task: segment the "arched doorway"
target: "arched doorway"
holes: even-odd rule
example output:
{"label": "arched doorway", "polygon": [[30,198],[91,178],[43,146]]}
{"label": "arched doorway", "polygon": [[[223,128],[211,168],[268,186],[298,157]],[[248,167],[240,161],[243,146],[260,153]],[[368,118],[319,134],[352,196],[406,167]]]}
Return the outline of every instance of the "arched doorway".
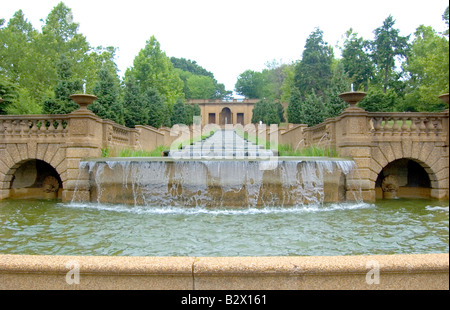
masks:
{"label": "arched doorway", "polygon": [[33,160],[27,160],[20,164],[13,174],[10,185],[10,198],[39,198],[52,199],[61,198],[62,192],[62,182],[57,170],[43,160],[31,159]]}
{"label": "arched doorway", "polygon": [[431,182],[430,177],[426,170],[417,162],[411,159],[402,158],[394,161],[385,166],[379,174],[376,181],[376,195],[377,199],[406,198],[431,198]]}
{"label": "arched doorway", "polygon": [[231,110],[227,107],[224,107],[220,113],[220,125],[233,124],[232,115]]}

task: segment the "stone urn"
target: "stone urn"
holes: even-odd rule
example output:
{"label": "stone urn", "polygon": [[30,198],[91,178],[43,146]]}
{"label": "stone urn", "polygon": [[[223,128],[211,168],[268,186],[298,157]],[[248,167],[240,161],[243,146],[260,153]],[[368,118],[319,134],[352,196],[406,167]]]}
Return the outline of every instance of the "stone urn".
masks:
{"label": "stone urn", "polygon": [[351,91],[353,92],[347,92],[339,94],[339,97],[349,104],[349,107],[344,111],[365,111],[357,106],[356,108],[356,104],[362,100],[362,99],[368,94],[364,92],[360,92],[356,91],[357,92]]}
{"label": "stone urn", "polygon": [[98,99],[96,96],[87,94],[74,94],[70,96],[70,100],[71,99],[80,106],[80,108],[73,112],[80,113],[94,113],[87,109],[87,106],[91,104],[97,99]]}

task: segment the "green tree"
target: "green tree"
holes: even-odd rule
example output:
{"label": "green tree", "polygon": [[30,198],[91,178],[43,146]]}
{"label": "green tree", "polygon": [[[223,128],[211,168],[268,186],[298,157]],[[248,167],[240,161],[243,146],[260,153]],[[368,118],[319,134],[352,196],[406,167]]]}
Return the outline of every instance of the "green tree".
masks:
{"label": "green tree", "polygon": [[280,98],[282,102],[289,102],[291,95],[292,90],[295,86],[294,82],[294,78],[295,70],[294,72],[295,64],[291,64],[291,65],[286,66],[283,70],[285,77],[282,84],[280,88],[281,93],[281,97]]}
{"label": "green tree", "polygon": [[286,121],[285,117],[285,113],[284,108],[281,102],[280,103],[279,101],[275,103],[275,106],[279,120],[280,122],[284,122]]}
{"label": "green tree", "polygon": [[6,107],[7,114],[17,115],[28,114],[42,114],[42,106],[31,96],[26,88],[22,88],[18,90],[17,98],[13,102]]}
{"label": "green tree", "polygon": [[444,21],[447,26],[447,28],[443,33],[443,35],[448,37],[449,35],[449,6],[447,6],[446,10],[445,10],[443,15],[442,16],[443,21]]}
{"label": "green tree", "polygon": [[195,75],[206,76],[208,76],[214,79],[214,74],[208,71],[204,68],[199,65],[198,65],[196,61],[188,60],[184,58],[181,58],[171,57],[170,60],[175,68],[181,69],[182,71],[186,71],[191,73]]}
{"label": "green tree", "polygon": [[389,89],[385,92],[376,88],[371,88],[366,97],[362,101],[358,103],[358,106],[364,109],[369,112],[394,112],[397,106],[401,105],[401,99],[393,89]]}
{"label": "green tree", "polygon": [[208,76],[192,75],[186,79],[186,86],[188,89],[189,95],[189,99],[210,99],[214,98],[217,90],[214,81],[211,77]]}
{"label": "green tree", "polygon": [[171,124],[172,126],[178,124],[186,124],[187,118],[187,114],[184,102],[180,99],[179,98],[174,106],[171,118]]}
{"label": "green tree", "polygon": [[349,105],[339,98],[339,94],[349,91],[351,87],[350,79],[345,71],[345,63],[343,59],[340,61],[336,61],[332,71],[333,73],[332,77],[330,81],[330,85],[325,91],[325,99],[326,117],[330,117],[329,118],[337,116]]}
{"label": "green tree", "polygon": [[408,44],[409,36],[404,37],[399,35],[400,31],[398,29],[394,29],[395,21],[390,14],[389,17],[385,19],[382,26],[374,30],[375,38],[371,43],[372,59],[376,66],[378,76],[382,82],[383,91],[386,93],[388,87],[392,87],[394,83],[399,80],[399,75],[394,71],[396,67],[396,61],[397,59],[401,60],[407,56]]}
{"label": "green tree", "polygon": [[125,125],[128,127],[135,127],[135,125],[145,125],[149,123],[149,108],[145,105],[146,101],[144,100],[136,81],[134,77],[132,75],[126,79],[124,92],[123,99],[124,115]]}
{"label": "green tree", "polygon": [[70,98],[70,95],[82,92],[82,81],[74,77],[72,71],[72,64],[65,55],[61,55],[60,59],[57,65],[58,82],[54,90],[54,97],[48,98],[44,101],[43,108],[43,112],[47,114],[66,114],[71,112],[77,109],[78,105],[73,102]]}
{"label": "green tree", "polygon": [[[184,83],[184,93],[186,99],[222,99],[227,97],[231,95],[232,91],[226,91],[224,84],[218,83],[213,74],[209,71],[199,65],[198,65],[196,61],[187,60],[183,58],[179,58],[171,57],[170,59],[173,65],[177,70],[180,77]],[[193,76],[202,77],[201,79],[197,79],[197,82],[202,81],[207,84],[206,86],[207,90],[204,92],[199,92],[197,87],[198,85],[191,80],[188,86],[188,79]],[[211,92],[211,82],[212,82],[214,90]],[[196,89],[192,91],[192,96],[190,87],[194,87]]]}
{"label": "green tree", "polygon": [[293,87],[291,92],[291,96],[289,102],[287,110],[287,114],[288,120],[289,123],[300,124],[302,123],[302,113],[303,115],[302,106],[302,95],[301,95],[299,90],[295,87]]}
{"label": "green tree", "polygon": [[417,111],[437,111],[441,110],[445,107],[441,100],[437,99],[439,95],[449,92],[449,43],[447,38],[438,34],[432,27],[427,27],[422,25],[415,31],[415,37],[411,45],[408,58],[404,66],[404,70],[409,72],[410,78],[408,81],[409,88],[409,92],[406,97],[404,110]]}
{"label": "green tree", "polygon": [[86,80],[85,63],[86,56],[90,49],[89,44],[84,36],[78,32],[79,24],[73,22],[73,17],[72,10],[61,1],[57,6],[54,7],[47,17],[42,28],[42,34],[37,37],[35,44],[37,49],[41,54],[41,60],[46,77],[41,77],[50,85],[55,85],[58,80],[57,68],[55,65],[63,54],[71,64],[71,69],[74,79],[82,80]]}
{"label": "green tree", "polygon": [[18,91],[17,86],[13,83],[6,77],[1,74],[0,75],[0,97],[4,101],[0,103],[0,115],[5,114],[7,113],[6,108],[15,101],[18,95]]}
{"label": "green tree", "polygon": [[302,104],[302,113],[301,117],[302,121],[301,123],[306,124],[309,126],[313,126],[323,122],[327,116],[324,102],[322,97],[317,95],[313,89],[310,94],[306,97]]}
{"label": "green tree", "polygon": [[251,70],[247,70],[239,75],[238,79],[235,85],[235,89],[237,93],[247,98],[254,99],[258,99],[263,98],[263,76],[261,72]]}
{"label": "green tree", "polygon": [[334,57],[333,49],[323,40],[323,32],[318,28],[316,28],[307,39],[301,61],[296,65],[295,70],[294,82],[304,99],[312,90],[316,94],[322,96],[325,90],[329,85],[332,74],[331,68]]}
{"label": "green tree", "polygon": [[193,117],[196,116],[201,116],[201,109],[200,107],[197,103],[193,105],[187,104],[189,105],[185,105],[186,115],[187,118],[185,124],[188,125],[192,125],[194,120]]}
{"label": "green tree", "polygon": [[106,64],[98,72],[98,78],[92,93],[99,98],[88,108],[91,110],[99,117],[105,119],[109,119],[119,124],[125,125],[123,104],[119,100],[119,82],[117,74],[115,70]]}
{"label": "green tree", "polygon": [[278,110],[276,102],[272,99],[262,99],[256,103],[253,109],[252,119],[252,123],[259,123],[261,120],[265,124],[269,125],[272,124],[280,124],[280,119]]}
{"label": "green tree", "polygon": [[183,82],[176,72],[170,60],[162,50],[159,43],[153,35],[147,42],[145,46],[134,59],[134,67],[127,71],[128,73],[133,75],[140,86],[141,92],[145,93],[150,88],[155,88],[160,95],[164,96],[170,108],[174,105],[178,98],[184,98],[183,87]]}
{"label": "green tree", "polygon": [[39,50],[37,50],[35,42],[39,34],[26,19],[22,10],[18,10],[9,21],[7,27],[0,28],[0,74],[2,75],[19,88],[24,88],[28,89],[28,94],[35,100],[40,101],[41,96],[49,89],[50,84],[45,82],[45,77],[47,73],[43,67],[42,56]]}
{"label": "green tree", "polygon": [[359,90],[362,86],[366,92],[368,91],[369,81],[373,78],[374,70],[374,66],[369,54],[370,42],[365,40],[362,38],[357,36],[357,33],[353,32],[353,28],[346,32],[346,38],[344,43],[344,47],[342,51],[343,63],[346,72],[351,79],[355,90]]}
{"label": "green tree", "polygon": [[142,97],[143,103],[147,108],[146,109],[148,112],[148,122],[147,124],[153,127],[158,128],[165,126],[170,126],[170,116],[168,107],[165,100],[164,96],[160,95],[157,89],[150,86]]}

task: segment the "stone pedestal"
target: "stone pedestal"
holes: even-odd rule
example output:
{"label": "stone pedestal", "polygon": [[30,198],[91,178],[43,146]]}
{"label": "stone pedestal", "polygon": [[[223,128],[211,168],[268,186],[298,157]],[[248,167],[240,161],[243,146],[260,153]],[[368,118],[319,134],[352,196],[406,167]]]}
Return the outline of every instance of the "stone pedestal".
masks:
{"label": "stone pedestal", "polygon": [[366,93],[360,92],[349,92],[340,94],[339,97],[348,103],[349,107],[342,112],[336,119],[335,127],[336,129],[336,147],[341,157],[352,157],[358,167],[357,171],[351,173],[347,178],[347,199],[352,201],[352,197],[358,197],[361,192],[362,200],[371,201],[375,200],[375,192],[374,185],[372,181],[373,177],[369,168],[371,153],[371,142],[369,134],[369,121],[368,112],[355,105],[366,96]]}
{"label": "stone pedestal", "polygon": [[84,201],[89,201],[89,174],[79,168],[80,161],[86,158],[95,158],[101,156],[102,141],[103,137],[102,120],[96,116],[96,115],[86,107],[98,98],[94,96],[85,94],[76,94],[69,97],[81,106],[79,109],[69,114],[68,139],[66,152],[67,168],[67,179],[62,196],[63,201],[72,201],[75,190],[77,193],[77,200]]}

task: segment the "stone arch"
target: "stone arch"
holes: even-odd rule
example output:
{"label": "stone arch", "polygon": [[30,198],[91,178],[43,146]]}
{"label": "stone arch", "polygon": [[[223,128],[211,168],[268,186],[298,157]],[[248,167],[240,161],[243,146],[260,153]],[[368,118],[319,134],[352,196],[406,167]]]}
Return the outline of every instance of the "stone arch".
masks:
{"label": "stone arch", "polygon": [[[1,199],[13,196],[19,190],[11,188],[12,182],[16,179],[15,174],[20,167],[28,163],[29,166],[33,166],[33,162],[38,162],[44,166],[48,164],[47,169],[53,169],[52,174],[58,182],[59,189],[56,195],[59,199],[62,191],[66,186],[67,178],[67,171],[66,148],[61,146],[61,144],[42,144],[32,141],[28,143],[15,143],[7,144],[5,148],[0,151],[0,193]],[[50,181],[50,179],[44,182],[44,186],[50,186],[47,190],[56,184],[55,180]],[[55,195],[44,195],[44,198],[51,198]]]}
{"label": "stone arch", "polygon": [[[378,142],[376,146],[371,149],[370,156],[369,173],[368,178],[370,182],[370,188],[376,191],[376,185],[377,179],[382,170],[391,163],[397,160],[405,159],[413,161],[420,165],[426,172],[430,180],[430,197],[439,199],[448,198],[448,157],[444,148],[437,146],[433,143],[414,141],[409,141],[406,139],[400,142]],[[376,196],[379,197],[379,192],[376,192]]]}
{"label": "stone arch", "polygon": [[14,198],[61,198],[64,185],[61,177],[58,171],[48,163],[39,159],[26,159],[18,162],[10,169],[5,178],[8,181],[4,182],[10,191],[9,197]]}
{"label": "stone arch", "polygon": [[220,113],[219,116],[220,121],[220,125],[233,124],[232,113],[229,107],[224,107]]}
{"label": "stone arch", "polygon": [[422,162],[415,159],[407,158],[400,158],[389,163],[379,171],[375,184],[376,197],[379,199],[382,198],[427,198],[431,198],[432,180],[435,180],[434,174],[428,166]]}

